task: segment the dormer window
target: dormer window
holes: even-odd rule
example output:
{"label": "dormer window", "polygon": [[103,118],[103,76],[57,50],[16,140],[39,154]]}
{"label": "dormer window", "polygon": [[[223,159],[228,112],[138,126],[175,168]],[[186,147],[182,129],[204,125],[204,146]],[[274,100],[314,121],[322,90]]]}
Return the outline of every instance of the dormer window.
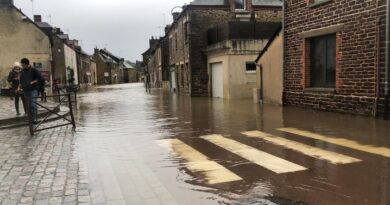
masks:
{"label": "dormer window", "polygon": [[246,0],[234,0],[235,4],[235,10],[245,10],[246,8]]}

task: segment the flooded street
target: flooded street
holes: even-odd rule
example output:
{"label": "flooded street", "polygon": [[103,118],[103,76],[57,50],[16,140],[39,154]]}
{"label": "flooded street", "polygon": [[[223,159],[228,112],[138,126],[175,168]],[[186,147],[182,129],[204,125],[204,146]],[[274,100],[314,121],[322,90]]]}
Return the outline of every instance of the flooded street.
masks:
{"label": "flooded street", "polygon": [[146,94],[142,84],[99,87],[79,95],[76,138],[77,152],[80,158],[87,163],[91,200],[92,204],[169,204],[176,205],[249,204],[273,205],[277,204],[350,205],[390,205],[390,123],[382,120],[291,108],[283,108],[276,106],[262,106],[253,104],[251,100],[229,101],[205,98],[191,98],[169,94],[159,90],[152,90],[152,94]]}

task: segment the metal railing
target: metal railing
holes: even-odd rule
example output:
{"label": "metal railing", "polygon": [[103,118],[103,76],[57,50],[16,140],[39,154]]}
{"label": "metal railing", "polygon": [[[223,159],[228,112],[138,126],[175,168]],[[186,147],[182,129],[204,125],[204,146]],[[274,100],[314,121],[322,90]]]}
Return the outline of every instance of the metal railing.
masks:
{"label": "metal railing", "polygon": [[[35,97],[28,99],[28,114],[29,128],[31,136],[34,136],[35,133],[45,130],[72,125],[73,129],[76,129],[76,125],[73,112],[72,93],[67,93],[63,94],[49,96],[45,96],[48,98],[52,98],[54,102],[57,98],[59,102],[56,102],[54,107],[49,107],[38,102],[39,97]],[[57,125],[42,127],[42,125],[48,122],[54,120],[49,118],[52,116],[56,116],[56,120],[63,119],[67,123]],[[62,105],[66,105],[69,111],[64,114],[59,113]],[[47,112],[43,115],[43,117],[38,117],[38,108],[41,108]],[[33,104],[36,108],[36,109],[34,114],[32,108]],[[70,116],[70,119],[67,117]]]}

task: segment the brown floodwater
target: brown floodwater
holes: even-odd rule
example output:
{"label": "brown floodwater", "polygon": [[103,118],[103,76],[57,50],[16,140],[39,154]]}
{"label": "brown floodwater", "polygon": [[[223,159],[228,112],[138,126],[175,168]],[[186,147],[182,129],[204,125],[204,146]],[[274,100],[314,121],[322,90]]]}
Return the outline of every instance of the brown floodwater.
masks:
{"label": "brown floodwater", "polygon": [[[142,84],[105,86],[92,89],[79,95],[77,119],[78,152],[87,165],[89,172],[92,200],[94,204],[158,204],[162,202],[187,205],[238,204],[282,205],[286,204],[335,205],[390,205],[390,158],[316,139],[299,136],[277,130],[281,128],[291,127],[317,133],[323,136],[331,136],[355,141],[363,145],[377,146],[390,148],[390,122],[363,117],[307,110],[297,108],[255,104],[250,100],[226,100],[206,98],[192,98],[170,94],[159,89],[153,90],[151,94],[145,93]],[[217,184],[208,184],[203,173],[190,170],[187,162],[164,147],[160,146],[158,142],[165,139],[178,139],[242,178],[240,181]],[[289,173],[277,174],[244,158],[199,137],[211,134],[217,134],[302,166],[308,170]],[[241,132],[257,130],[311,146],[360,159],[362,162],[347,164],[335,164],[303,154],[294,150],[259,139],[245,137]]]}

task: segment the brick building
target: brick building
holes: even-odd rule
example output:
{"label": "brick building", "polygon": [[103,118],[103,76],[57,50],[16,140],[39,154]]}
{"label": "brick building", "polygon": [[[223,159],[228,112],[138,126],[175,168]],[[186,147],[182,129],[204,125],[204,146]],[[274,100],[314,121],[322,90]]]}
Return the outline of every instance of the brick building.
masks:
{"label": "brick building", "polygon": [[233,21],[249,21],[274,22],[280,22],[282,16],[281,1],[277,0],[194,0],[191,4],[184,6],[182,12],[178,13],[174,13],[174,21],[170,27],[166,30],[166,36],[169,41],[168,49],[169,55],[169,72],[166,76],[170,79],[171,89],[173,85],[179,93],[184,95],[199,96],[210,96],[208,67],[207,62],[207,57],[205,51],[208,45],[208,30],[224,22]]}
{"label": "brick building", "polygon": [[289,0],[284,2],[285,22],[284,38],[285,44],[284,104],[307,108],[363,115],[380,115],[384,113],[384,86],[385,76],[384,55],[385,18],[386,2],[382,0],[358,1],[341,0],[337,1],[327,0]]}

